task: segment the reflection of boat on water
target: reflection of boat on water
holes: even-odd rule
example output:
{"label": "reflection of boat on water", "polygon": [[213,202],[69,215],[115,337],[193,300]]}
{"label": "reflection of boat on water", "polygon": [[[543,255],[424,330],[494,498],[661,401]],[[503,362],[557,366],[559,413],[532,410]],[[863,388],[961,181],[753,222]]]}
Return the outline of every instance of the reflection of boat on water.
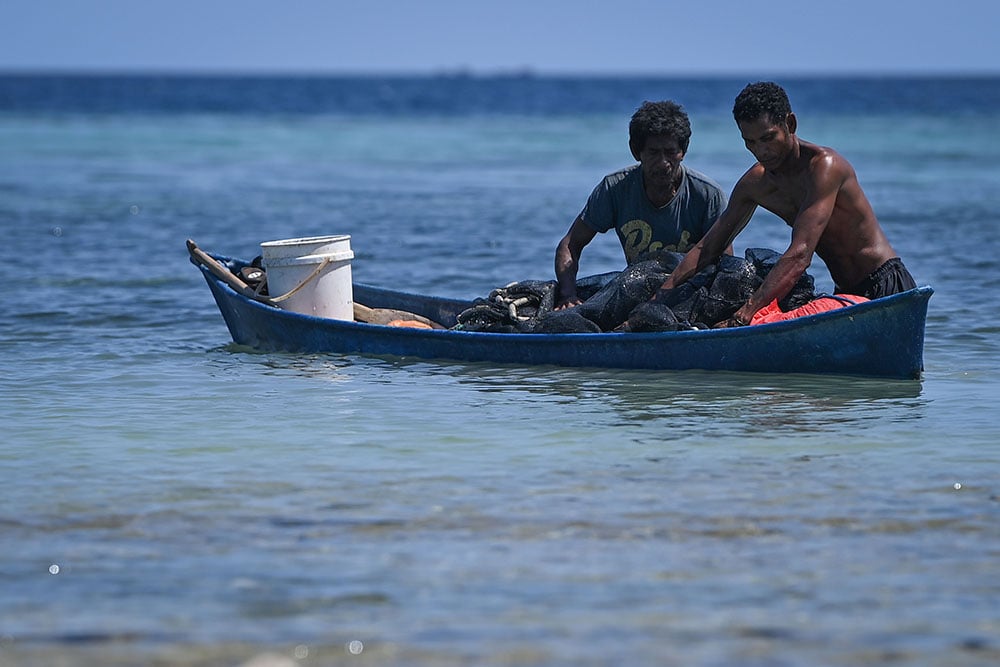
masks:
{"label": "reflection of boat on water", "polygon": [[[206,259],[191,258],[202,271],[235,343],[259,349],[298,352],[329,352],[509,364],[659,370],[693,369],[753,372],[840,374],[918,379],[921,374],[927,303],[934,290],[926,287],[828,312],[775,323],[740,328],[649,333],[590,333],[550,334],[489,333],[444,329],[406,328],[311,316],[281,309],[241,289],[236,275],[250,264],[242,260],[202,254]],[[471,301],[418,295],[361,284],[353,284],[353,299],[367,308],[409,312],[449,327],[454,325],[458,314],[472,305]]]}
{"label": "reflection of boat on water", "polygon": [[[488,367],[481,365],[439,364],[440,371],[468,386],[491,395],[497,393],[535,396],[546,405],[558,405],[574,414],[574,424],[586,423],[587,417],[579,415],[580,405],[599,412],[612,411],[621,416],[620,424],[642,425],[641,432],[629,433],[629,439],[644,442],[678,441],[689,437],[699,441],[722,435],[757,438],[823,436],[853,426],[861,438],[887,427],[886,414],[892,414],[894,419],[921,420],[928,403],[923,381],[840,375],[744,373],[694,370],[671,372],[588,368]],[[398,370],[413,366],[426,375],[428,362],[384,360]]]}

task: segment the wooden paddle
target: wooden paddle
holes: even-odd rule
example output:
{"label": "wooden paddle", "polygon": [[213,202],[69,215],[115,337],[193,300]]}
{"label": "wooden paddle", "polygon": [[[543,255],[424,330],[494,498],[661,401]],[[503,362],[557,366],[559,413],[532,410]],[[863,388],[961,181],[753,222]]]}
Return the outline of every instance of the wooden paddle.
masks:
{"label": "wooden paddle", "polygon": [[[211,272],[237,292],[246,297],[277,307],[276,303],[269,298],[258,294],[241,279],[212,257],[199,248],[193,240],[189,239],[186,242],[189,253],[197,262],[205,266]],[[429,326],[433,329],[446,329],[443,325],[417,314],[395,309],[373,308],[354,302],[354,320],[365,323],[387,325],[391,322],[402,321],[415,321]]]}

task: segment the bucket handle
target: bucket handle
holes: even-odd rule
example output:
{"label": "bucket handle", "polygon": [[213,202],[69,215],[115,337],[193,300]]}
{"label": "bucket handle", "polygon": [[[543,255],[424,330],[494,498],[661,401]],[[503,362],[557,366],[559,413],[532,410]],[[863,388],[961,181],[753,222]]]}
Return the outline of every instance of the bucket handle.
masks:
{"label": "bucket handle", "polygon": [[312,272],[297,285],[283,295],[269,298],[272,303],[279,303],[286,300],[298,292],[311,281],[318,276],[323,269],[333,261],[329,258],[324,258]]}

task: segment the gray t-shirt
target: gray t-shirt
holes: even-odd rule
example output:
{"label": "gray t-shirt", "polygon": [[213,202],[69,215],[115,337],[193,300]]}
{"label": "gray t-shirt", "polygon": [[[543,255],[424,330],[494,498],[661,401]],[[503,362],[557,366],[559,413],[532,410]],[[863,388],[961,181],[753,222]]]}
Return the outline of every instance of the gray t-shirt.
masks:
{"label": "gray t-shirt", "polygon": [[669,203],[659,208],[654,207],[645,194],[641,166],[637,164],[606,176],[591,194],[581,214],[583,221],[596,231],[602,233],[614,228],[618,235],[628,263],[632,263],[639,254],[662,249],[685,252],[700,240],[726,207],[727,199],[719,185],[708,177],[682,164],[682,179],[676,195]]}

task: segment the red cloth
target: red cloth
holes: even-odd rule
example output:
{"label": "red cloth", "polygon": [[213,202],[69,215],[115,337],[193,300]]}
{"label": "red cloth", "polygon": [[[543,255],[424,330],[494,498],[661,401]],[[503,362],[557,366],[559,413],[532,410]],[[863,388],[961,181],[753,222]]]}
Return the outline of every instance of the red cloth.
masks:
{"label": "red cloth", "polygon": [[792,319],[838,309],[847,306],[840,299],[846,299],[855,304],[870,300],[864,297],[855,295],[838,295],[839,298],[823,297],[818,298],[804,305],[787,312],[781,312],[776,299],[766,306],[755,313],[749,325],[756,325]]}

